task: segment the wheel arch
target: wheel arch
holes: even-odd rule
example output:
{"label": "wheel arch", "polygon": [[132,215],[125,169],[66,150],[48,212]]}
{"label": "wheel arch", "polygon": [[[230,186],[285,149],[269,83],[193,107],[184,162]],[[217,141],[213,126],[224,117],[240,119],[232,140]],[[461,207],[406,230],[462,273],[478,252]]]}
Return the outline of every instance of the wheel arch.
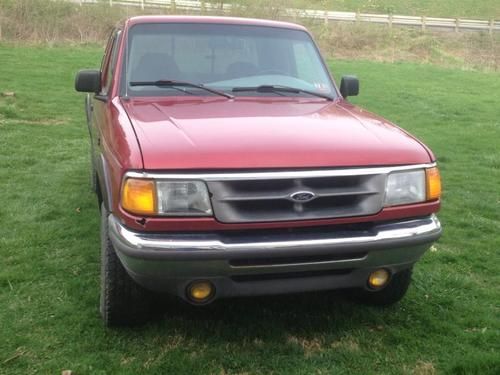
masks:
{"label": "wheel arch", "polygon": [[111,186],[111,176],[110,176],[108,163],[102,154],[100,154],[97,161],[96,170],[96,192],[99,206],[100,208],[102,203],[108,212],[112,212],[113,202],[113,198]]}

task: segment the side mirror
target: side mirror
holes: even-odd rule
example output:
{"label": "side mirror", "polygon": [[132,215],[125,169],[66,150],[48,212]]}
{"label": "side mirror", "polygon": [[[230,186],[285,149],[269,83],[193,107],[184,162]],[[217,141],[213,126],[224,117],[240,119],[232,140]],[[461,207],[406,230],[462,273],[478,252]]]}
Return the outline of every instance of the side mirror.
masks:
{"label": "side mirror", "polygon": [[75,90],[81,92],[87,92],[96,93],[100,92],[101,88],[101,75],[99,70],[80,70],[77,74],[75,78]]}
{"label": "side mirror", "polygon": [[347,75],[349,76],[343,76],[341,80],[340,91],[342,96],[345,98],[349,96],[357,96],[359,93],[359,81],[357,77],[355,76]]}

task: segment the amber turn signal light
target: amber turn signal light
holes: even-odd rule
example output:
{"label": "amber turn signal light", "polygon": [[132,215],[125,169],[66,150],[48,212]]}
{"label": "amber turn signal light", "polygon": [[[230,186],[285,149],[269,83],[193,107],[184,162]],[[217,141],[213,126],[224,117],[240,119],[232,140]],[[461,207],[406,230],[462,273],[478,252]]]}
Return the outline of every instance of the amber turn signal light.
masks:
{"label": "amber turn signal light", "polygon": [[441,194],[441,182],[440,175],[439,171],[437,167],[434,167],[426,169],[426,201],[436,200],[440,198]]}
{"label": "amber turn signal light", "polygon": [[130,178],[124,181],[121,198],[122,207],[127,211],[134,214],[145,215],[152,215],[156,213],[156,201],[155,184],[153,180],[136,179]]}

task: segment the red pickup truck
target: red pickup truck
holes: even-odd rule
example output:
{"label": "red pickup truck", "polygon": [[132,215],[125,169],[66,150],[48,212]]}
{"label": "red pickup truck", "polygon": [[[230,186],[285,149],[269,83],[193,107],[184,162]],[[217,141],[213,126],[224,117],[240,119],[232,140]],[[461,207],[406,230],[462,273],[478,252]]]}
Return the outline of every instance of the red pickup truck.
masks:
{"label": "red pickup truck", "polygon": [[192,304],[203,305],[220,298],[337,289],[344,289],[361,301],[385,306],[401,299],[409,287],[413,265],[441,234],[441,226],[435,214],[440,206],[441,183],[434,155],[422,142],[395,125],[348,102],[346,97],[358,94],[359,84],[355,76],[345,76],[337,88],[309,32],[300,25],[273,21],[215,17],[144,16],[129,19],[111,34],[100,70],[82,70],[76,75],[75,90],[87,93],[86,110],[91,142],[92,180],[101,210],[101,315],[108,326],[142,321],[154,307],[158,292],[173,294]]}

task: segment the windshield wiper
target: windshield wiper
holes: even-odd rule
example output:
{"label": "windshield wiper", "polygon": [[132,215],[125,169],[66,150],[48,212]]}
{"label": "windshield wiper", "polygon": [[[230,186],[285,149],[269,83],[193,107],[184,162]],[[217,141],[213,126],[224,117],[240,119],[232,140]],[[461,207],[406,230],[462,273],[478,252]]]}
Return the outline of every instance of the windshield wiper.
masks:
{"label": "windshield wiper", "polygon": [[191,87],[201,89],[214,94],[218,95],[223,96],[229,99],[233,99],[234,96],[224,92],[207,87],[201,84],[197,84],[189,82],[172,80],[159,80],[155,81],[135,81],[129,82],[130,86],[145,86],[168,87]]}
{"label": "windshield wiper", "polygon": [[323,94],[312,91],[299,88],[292,87],[280,85],[259,85],[261,86],[247,87],[234,87],[231,92],[247,92],[252,91],[265,93],[268,92],[277,92],[275,93],[283,92],[299,94],[297,93],[303,93],[323,98],[333,102],[334,98],[326,94]]}

